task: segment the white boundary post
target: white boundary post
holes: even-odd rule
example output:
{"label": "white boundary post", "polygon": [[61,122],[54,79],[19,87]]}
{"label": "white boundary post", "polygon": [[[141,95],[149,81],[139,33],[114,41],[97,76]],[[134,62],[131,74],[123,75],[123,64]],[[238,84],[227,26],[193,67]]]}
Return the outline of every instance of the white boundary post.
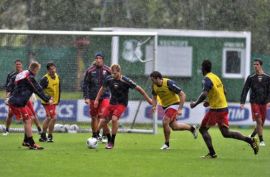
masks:
{"label": "white boundary post", "polygon": [[[157,33],[154,37],[154,53],[153,57],[154,55],[153,66],[153,70],[155,71],[157,67],[157,63],[158,49],[158,35]],[[153,134],[157,134],[158,132],[158,109],[157,107],[156,111],[153,116]]]}

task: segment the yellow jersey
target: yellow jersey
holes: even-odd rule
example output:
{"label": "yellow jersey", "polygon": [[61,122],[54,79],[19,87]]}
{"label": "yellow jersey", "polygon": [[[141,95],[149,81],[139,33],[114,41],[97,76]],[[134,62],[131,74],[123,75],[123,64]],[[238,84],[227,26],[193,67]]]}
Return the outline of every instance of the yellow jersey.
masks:
{"label": "yellow jersey", "polygon": [[[47,73],[48,74],[44,75],[42,80],[46,80],[43,82],[46,84],[41,84],[45,93],[46,94],[52,97],[53,97],[53,104],[58,104],[60,100],[60,80],[58,75],[56,74],[55,73],[55,78],[53,78]],[[42,104],[47,104],[46,102],[42,101]]]}
{"label": "yellow jersey", "polygon": [[206,75],[204,81],[204,90],[208,91],[208,100],[210,108],[211,109],[220,109],[228,107],[227,101],[226,98],[224,91],[224,87],[222,82],[218,76],[211,72],[207,74]]}
{"label": "yellow jersey", "polygon": [[159,104],[163,107],[167,107],[171,105],[176,104],[180,102],[180,98],[178,94],[179,93],[181,92],[181,89],[175,85],[175,84],[172,80],[165,78],[163,78],[163,81],[161,86],[159,86],[155,84],[152,85],[152,94],[157,96],[157,100]]}

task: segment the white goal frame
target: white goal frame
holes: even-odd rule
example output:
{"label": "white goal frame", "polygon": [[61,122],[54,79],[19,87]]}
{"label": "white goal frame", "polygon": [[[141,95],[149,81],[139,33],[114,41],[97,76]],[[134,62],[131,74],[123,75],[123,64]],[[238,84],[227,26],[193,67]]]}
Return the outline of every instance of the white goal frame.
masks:
{"label": "white goal frame", "polygon": [[[117,44],[118,36],[144,36],[153,37],[154,41],[154,47],[153,45],[154,50],[153,67],[155,71],[156,65],[157,54],[158,40],[158,32],[140,31],[87,31],[62,31],[40,30],[13,30],[3,29],[1,30],[0,31],[0,35],[4,35],[2,34],[9,35],[7,34],[14,35],[63,35],[84,36],[111,36],[112,38],[112,45],[111,49],[112,49],[111,53],[112,59],[112,63],[118,63],[118,52],[119,46],[115,45]],[[157,115],[157,110],[156,112],[153,116],[153,129],[151,130],[137,129],[119,129],[120,132],[137,133],[148,133],[157,134],[158,130]],[[142,62],[146,62],[150,60],[148,60],[139,60]]]}

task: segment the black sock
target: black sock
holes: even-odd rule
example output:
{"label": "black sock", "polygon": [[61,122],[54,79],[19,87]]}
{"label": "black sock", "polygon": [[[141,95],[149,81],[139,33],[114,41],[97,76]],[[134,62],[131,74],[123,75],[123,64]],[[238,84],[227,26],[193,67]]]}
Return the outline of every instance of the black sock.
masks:
{"label": "black sock", "polygon": [[255,128],[251,135],[251,137],[255,137],[257,133],[256,129]]}
{"label": "black sock", "polygon": [[115,141],[116,134],[112,134],[111,141],[112,145],[113,143],[114,145]]}
{"label": "black sock", "polygon": [[41,133],[41,128],[39,127],[37,127],[39,133],[40,131]]}
{"label": "black sock", "polygon": [[28,140],[27,136],[28,135],[24,134],[24,142],[27,142]]}
{"label": "black sock", "polygon": [[263,140],[263,136],[261,134],[259,137],[260,142],[264,141]]}
{"label": "black sock", "polygon": [[9,132],[9,128],[7,126],[6,128],[6,132]]}
{"label": "black sock", "polygon": [[192,125],[190,131],[193,132],[195,131],[195,129]]}
{"label": "black sock", "polygon": [[108,134],[106,134],[108,141],[109,143],[111,140],[111,136],[109,132]]}
{"label": "black sock", "polygon": [[97,131],[97,135],[99,138],[100,131]]}
{"label": "black sock", "polygon": [[93,138],[97,138],[97,133],[96,132],[92,132],[92,136]]}
{"label": "black sock", "polygon": [[44,132],[41,133],[41,138],[44,139],[46,139],[46,133]]}
{"label": "black sock", "polygon": [[52,134],[48,134],[48,138],[52,138],[53,137]]}
{"label": "black sock", "polygon": [[27,140],[30,145],[33,146],[35,143],[32,137],[28,137]]}
{"label": "black sock", "polygon": [[245,141],[250,144],[252,143],[252,139],[249,137],[245,137]]}
{"label": "black sock", "polygon": [[170,147],[169,142],[165,142],[165,143],[169,148],[169,145]]}
{"label": "black sock", "polygon": [[209,150],[210,155],[212,155],[212,156],[216,154],[213,147],[210,147]]}

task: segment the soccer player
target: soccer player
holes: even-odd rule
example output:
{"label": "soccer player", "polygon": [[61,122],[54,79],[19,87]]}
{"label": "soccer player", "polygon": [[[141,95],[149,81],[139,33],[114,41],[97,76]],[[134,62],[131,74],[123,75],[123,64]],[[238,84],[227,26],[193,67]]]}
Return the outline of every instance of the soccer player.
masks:
{"label": "soccer player", "polygon": [[[83,83],[83,94],[85,101],[85,103],[89,105],[91,119],[92,137],[94,137],[100,140],[99,134],[98,127],[99,122],[102,117],[104,109],[109,105],[109,103],[110,93],[108,89],[104,90],[103,94],[101,95],[99,99],[99,103],[97,107],[94,107],[94,101],[96,97],[98,92],[104,81],[107,76],[111,75],[111,72],[109,67],[104,64],[104,56],[102,52],[97,52],[95,55],[95,60],[92,66],[89,67],[86,72],[85,75]],[[105,125],[103,132],[109,131],[107,125]],[[102,136],[102,142],[106,142],[106,136]],[[103,135],[105,135],[104,132]]]}
{"label": "soccer player", "polygon": [[[9,97],[11,92],[14,90],[15,84],[15,79],[17,74],[23,71],[23,68],[22,61],[18,59],[15,62],[15,71],[10,72],[7,76],[6,83],[5,82],[6,93],[6,97]],[[4,133],[2,134],[5,136],[7,136],[9,133],[9,129],[12,122],[12,118],[14,114],[12,113],[11,109],[8,109],[8,115],[6,119],[6,128]],[[41,132],[40,124],[38,119],[35,113],[35,118],[33,120],[36,126],[37,126],[38,132]],[[32,102],[27,103],[30,105],[31,103]]]}
{"label": "soccer player", "polygon": [[153,112],[156,112],[157,100],[159,103],[163,108],[165,112],[162,123],[163,123],[163,129],[165,141],[164,145],[159,149],[165,150],[170,148],[169,139],[170,141],[170,132],[171,132],[170,128],[174,131],[189,130],[192,134],[196,140],[197,136],[196,126],[192,126],[188,124],[184,123],[180,123],[176,121],[177,116],[181,116],[182,115],[182,111],[186,96],[183,90],[179,87],[178,87],[174,81],[167,78],[163,78],[162,74],[161,73],[157,71],[153,71],[150,75],[153,84],[152,87],[152,91],[153,99],[152,97],[153,107]]}
{"label": "soccer player", "polygon": [[37,62],[32,62],[29,66],[29,70],[25,70],[16,75],[15,82],[15,86],[14,90],[11,94],[9,99],[7,101],[11,110],[15,114],[17,119],[23,118],[24,126],[25,133],[27,137],[24,141],[24,143],[28,145],[29,149],[38,150],[40,150],[44,148],[36,144],[32,136],[32,123],[33,113],[31,109],[27,104],[28,103],[30,98],[33,93],[37,94],[41,99],[51,104],[52,104],[53,101],[51,97],[47,96],[43,91],[41,87],[36,81],[34,77],[39,72],[40,68],[40,64]]}
{"label": "soccer player", "polygon": [[263,139],[263,128],[266,116],[267,108],[268,107],[270,107],[270,76],[265,73],[264,72],[262,67],[263,63],[261,59],[255,59],[253,62],[253,66],[255,71],[256,72],[250,75],[249,75],[246,81],[242,90],[240,104],[241,109],[243,109],[248,91],[250,90],[251,91],[250,95],[250,99],[252,115],[253,121],[256,121],[256,126],[254,130],[250,136],[254,138],[258,132],[258,134],[260,142],[259,146],[265,146],[265,143]]}
{"label": "soccer player", "polygon": [[122,114],[125,110],[127,106],[128,102],[128,97],[129,89],[135,89],[141,94],[142,94],[149,104],[152,104],[152,101],[144,90],[130,79],[127,77],[122,75],[120,65],[114,63],[111,67],[111,71],[112,75],[107,77],[104,82],[98,93],[96,98],[94,102],[94,107],[97,108],[98,106],[100,97],[101,97],[106,89],[108,87],[111,93],[110,104],[105,109],[103,113],[103,117],[106,118],[101,120],[99,125],[99,129],[105,125],[112,121],[112,133],[111,135],[109,131],[106,131],[107,139],[108,137],[108,142],[106,146],[106,149],[111,149],[114,147],[115,143],[115,139],[118,129],[118,121]]}
{"label": "soccer player", "polygon": [[244,136],[239,132],[229,131],[228,112],[228,107],[225,95],[224,87],[222,82],[218,76],[211,72],[212,64],[209,60],[204,60],[201,67],[203,76],[204,76],[203,83],[203,90],[197,100],[197,101],[189,103],[191,108],[195,108],[199,104],[204,101],[207,97],[209,99],[204,104],[204,106],[209,106],[210,108],[208,112],[205,115],[203,119],[199,130],[208,148],[209,152],[208,154],[201,157],[206,158],[216,158],[217,155],[213,147],[211,137],[209,133],[208,134],[208,129],[216,124],[217,124],[224,138],[231,138],[244,141],[250,145],[254,152],[254,154],[257,154],[259,150],[259,147],[256,139]]}
{"label": "soccer player", "polygon": [[[55,122],[56,122],[57,114],[56,108],[60,101],[61,90],[60,83],[60,79],[57,73],[56,72],[56,65],[53,63],[49,62],[46,67],[47,69],[47,74],[44,75],[40,81],[40,84],[45,94],[48,95],[53,98],[53,104],[49,104],[45,101],[42,101],[42,104],[46,112],[46,118],[43,122],[42,132],[39,141],[42,142],[53,142],[53,133]],[[48,137],[46,136],[47,130],[48,128]]]}

